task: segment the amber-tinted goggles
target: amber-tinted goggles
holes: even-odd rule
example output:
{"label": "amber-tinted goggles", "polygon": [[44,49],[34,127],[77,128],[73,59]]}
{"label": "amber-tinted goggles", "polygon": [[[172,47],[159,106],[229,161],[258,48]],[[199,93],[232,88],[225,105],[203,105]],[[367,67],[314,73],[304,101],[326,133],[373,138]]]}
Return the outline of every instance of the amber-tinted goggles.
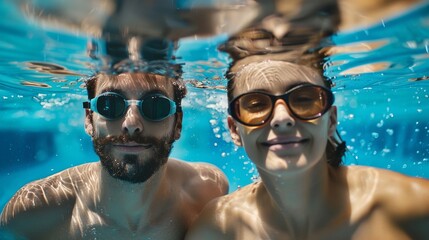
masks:
{"label": "amber-tinted goggles", "polygon": [[334,96],[330,90],[322,86],[310,84],[301,84],[280,95],[276,96],[263,92],[249,92],[235,97],[229,104],[228,112],[234,119],[244,125],[251,126],[260,126],[267,122],[272,116],[276,101],[280,99],[284,100],[288,108],[290,114],[294,117],[301,120],[312,120],[318,118],[328,111],[334,101]]}

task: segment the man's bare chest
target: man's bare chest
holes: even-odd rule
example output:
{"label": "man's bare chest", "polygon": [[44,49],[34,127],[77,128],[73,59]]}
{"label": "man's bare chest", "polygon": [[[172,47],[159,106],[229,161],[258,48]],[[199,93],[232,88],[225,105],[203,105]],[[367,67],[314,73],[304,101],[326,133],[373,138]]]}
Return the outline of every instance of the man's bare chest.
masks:
{"label": "man's bare chest", "polygon": [[[173,211],[170,209],[159,216],[154,217],[152,213],[142,215],[137,218],[133,217],[119,219],[105,213],[101,214],[90,211],[82,212],[73,214],[72,219],[69,226],[65,226],[66,231],[58,239],[144,239],[183,239],[187,229],[187,225],[186,216],[180,211]],[[69,235],[71,238],[63,237]]]}

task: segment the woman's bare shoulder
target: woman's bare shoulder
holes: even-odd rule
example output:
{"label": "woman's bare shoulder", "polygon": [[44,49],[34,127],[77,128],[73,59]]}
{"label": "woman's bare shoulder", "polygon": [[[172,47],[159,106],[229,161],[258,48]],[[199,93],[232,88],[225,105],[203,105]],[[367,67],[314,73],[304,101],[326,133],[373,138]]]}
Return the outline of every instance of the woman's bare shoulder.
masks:
{"label": "woman's bare shoulder", "polygon": [[249,227],[253,225],[251,222],[256,222],[258,217],[257,195],[258,187],[260,183],[254,183],[239,189],[229,194],[216,199],[207,204],[195,223],[189,231],[186,239],[235,239],[237,231],[241,231],[241,227],[245,226]]}
{"label": "woman's bare shoulder", "polygon": [[397,172],[384,169],[362,166],[350,166],[352,167],[347,167],[345,171],[347,175],[348,183],[349,187],[352,192],[360,192],[360,195],[370,196],[374,204],[392,217],[399,219],[411,218],[420,216],[429,217],[429,179],[410,176]]}

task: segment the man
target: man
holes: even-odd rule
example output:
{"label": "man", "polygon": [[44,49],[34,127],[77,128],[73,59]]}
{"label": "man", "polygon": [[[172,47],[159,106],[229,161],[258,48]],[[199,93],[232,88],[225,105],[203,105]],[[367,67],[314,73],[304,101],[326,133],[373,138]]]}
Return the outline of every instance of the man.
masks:
{"label": "man", "polygon": [[95,150],[100,158],[100,162],[94,162],[71,168],[46,178],[30,183],[17,192],[3,210],[1,217],[1,227],[12,232],[17,236],[32,239],[182,239],[188,227],[203,207],[209,200],[227,193],[228,185],[225,177],[221,171],[209,164],[189,163],[169,158],[173,142],[181,137],[182,119],[181,101],[186,92],[183,82],[179,79],[150,73],[138,73],[124,73],[115,75],[99,74],[87,82],[87,88],[90,101],[83,104],[86,109],[85,130],[92,138]]}

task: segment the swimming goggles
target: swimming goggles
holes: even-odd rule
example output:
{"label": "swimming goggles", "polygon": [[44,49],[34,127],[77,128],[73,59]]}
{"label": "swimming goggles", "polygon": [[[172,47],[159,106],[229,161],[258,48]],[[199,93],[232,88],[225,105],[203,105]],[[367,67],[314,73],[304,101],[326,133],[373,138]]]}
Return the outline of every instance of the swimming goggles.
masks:
{"label": "swimming goggles", "polygon": [[90,100],[90,102],[84,102],[83,105],[84,108],[89,109],[99,114],[103,117],[109,120],[116,120],[123,117],[125,115],[126,111],[130,105],[134,105],[138,106],[140,113],[146,120],[153,121],[160,121],[176,113],[176,103],[170,99],[163,95],[158,93],[145,95],[141,100],[128,100],[120,94],[113,92],[106,92],[101,94]]}
{"label": "swimming goggles", "polygon": [[260,126],[266,123],[272,116],[276,101],[280,99],[284,100],[289,110],[289,113],[294,117],[301,120],[310,120],[318,118],[324,114],[332,105],[334,101],[334,96],[330,90],[322,86],[310,84],[301,84],[280,95],[276,96],[263,92],[257,92],[259,91],[245,93],[234,98],[229,104],[228,111],[232,118],[244,125],[251,126]]}

